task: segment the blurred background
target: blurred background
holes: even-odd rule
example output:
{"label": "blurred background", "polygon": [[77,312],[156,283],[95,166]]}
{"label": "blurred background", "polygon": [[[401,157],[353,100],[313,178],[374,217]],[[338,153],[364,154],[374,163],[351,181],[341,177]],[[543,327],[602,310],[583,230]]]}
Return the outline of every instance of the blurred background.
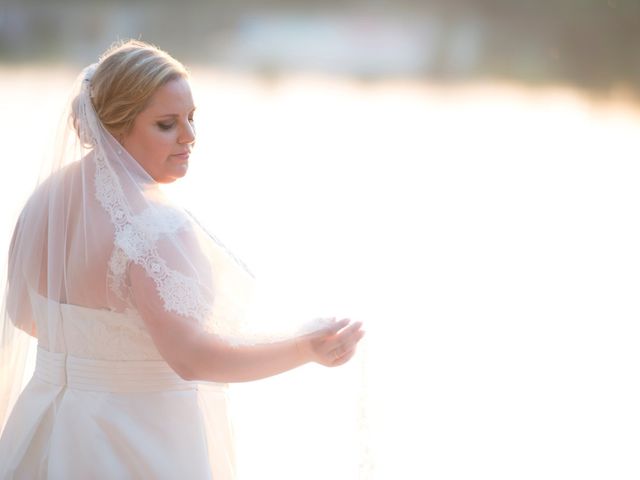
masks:
{"label": "blurred background", "polygon": [[319,316],[345,316],[364,321],[367,335],[355,360],[336,370],[311,365],[258,383],[233,386],[241,479],[637,479],[640,475],[640,387],[640,303],[639,163],[640,2],[634,0],[314,1],[65,1],[3,0],[0,6],[0,126],[5,174],[1,176],[0,248],[6,250],[15,218],[35,183],[40,162],[48,154],[74,77],[117,39],[138,38],[165,49],[191,68],[199,138],[187,178],[168,188],[256,272],[261,288],[253,311],[267,325],[304,321]]}
{"label": "blurred background", "polygon": [[186,62],[217,66],[273,75],[293,70],[307,70],[371,79],[405,76],[427,80],[458,81],[501,78],[533,85],[561,83],[601,92],[619,89],[636,91],[640,74],[635,46],[640,39],[640,4],[633,0],[541,0],[536,2],[495,0],[420,1],[416,0],[384,1],[237,1],[231,2],[196,0],[173,2],[165,0],[143,1],[4,0],[0,8],[0,58],[7,63],[58,62],[85,65],[117,38],[141,38],[158,43]]}

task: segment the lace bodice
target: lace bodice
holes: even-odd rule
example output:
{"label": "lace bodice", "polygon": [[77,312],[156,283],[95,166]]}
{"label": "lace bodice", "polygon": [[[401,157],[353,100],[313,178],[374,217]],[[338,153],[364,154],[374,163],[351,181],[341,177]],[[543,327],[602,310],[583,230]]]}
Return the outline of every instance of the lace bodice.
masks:
{"label": "lace bodice", "polygon": [[[36,321],[39,345],[53,352],[63,352],[79,357],[112,360],[136,360],[161,358],[148,332],[143,320],[132,303],[128,283],[128,267],[131,261],[122,252],[119,247],[115,247],[109,263],[109,283],[112,291],[120,294],[126,306],[122,311],[90,308],[82,306],[54,302],[32,291],[30,293],[32,309]],[[253,278],[233,255],[216,240],[217,247],[213,253],[213,301],[207,311],[207,317],[194,317],[202,323],[205,330],[216,334],[236,344],[243,341],[245,316],[253,295]],[[164,284],[166,298],[172,298],[175,305],[190,304],[188,286],[170,281]],[[155,224],[174,229],[185,223],[176,221],[172,223],[155,221]]]}
{"label": "lace bodice", "polygon": [[60,304],[32,292],[31,299],[37,325],[39,346],[52,352],[66,353],[77,357],[110,360],[148,360],[161,358],[140,316],[133,310],[122,313],[67,304]]}

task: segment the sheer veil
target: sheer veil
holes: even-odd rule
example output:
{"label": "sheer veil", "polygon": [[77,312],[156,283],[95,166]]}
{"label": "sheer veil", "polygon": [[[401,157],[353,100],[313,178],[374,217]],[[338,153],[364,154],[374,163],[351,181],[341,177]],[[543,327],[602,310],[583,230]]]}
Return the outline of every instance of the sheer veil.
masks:
{"label": "sheer veil", "polygon": [[[247,267],[188,212],[170,199],[168,194],[117,141],[100,121],[92,100],[91,80],[100,62],[85,68],[74,82],[55,147],[41,170],[40,179],[17,219],[10,245],[0,331],[0,434],[4,428],[11,410],[24,386],[36,337],[39,347],[52,352],[66,352],[66,341],[79,334],[62,321],[61,307],[66,304],[142,317],[173,316],[178,320],[188,319],[232,344],[248,344],[275,341],[325,328],[324,320],[319,318],[303,322],[271,322],[259,316],[253,305],[255,279]],[[365,400],[360,406],[360,430],[366,435]],[[371,454],[364,448],[361,469],[366,470]]]}
{"label": "sheer veil", "polygon": [[[253,275],[215,238],[208,234],[188,212],[172,203],[160,187],[102,125],[92,104],[91,79],[98,65],[93,64],[83,70],[75,82],[54,155],[42,172],[41,180],[21,212],[14,231],[9,254],[7,282],[2,314],[0,389],[0,427],[4,427],[7,415],[22,387],[30,335],[38,337],[39,345],[52,351],[60,351],[66,332],[60,320],[59,310],[60,304],[72,304],[95,309],[135,313],[145,309],[147,313],[187,317],[201,324],[203,328],[236,343],[274,340],[292,332],[281,332],[277,335],[265,335],[248,327],[241,306],[249,303],[253,289]],[[128,271],[134,265],[146,275],[147,290],[134,295]],[[311,323],[300,331],[317,328]]]}

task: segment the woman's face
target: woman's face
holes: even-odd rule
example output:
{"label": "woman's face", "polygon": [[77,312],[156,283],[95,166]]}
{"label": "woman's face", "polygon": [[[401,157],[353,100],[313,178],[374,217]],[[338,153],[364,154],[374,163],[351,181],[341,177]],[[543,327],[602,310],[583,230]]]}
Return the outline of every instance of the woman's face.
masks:
{"label": "woman's face", "polygon": [[183,176],[187,173],[189,156],[195,141],[195,132],[193,122],[193,117],[195,109],[189,84],[185,78],[178,78],[167,83],[156,90],[146,108],[137,115],[130,131],[120,137],[120,143],[154,180],[160,183],[170,183]]}

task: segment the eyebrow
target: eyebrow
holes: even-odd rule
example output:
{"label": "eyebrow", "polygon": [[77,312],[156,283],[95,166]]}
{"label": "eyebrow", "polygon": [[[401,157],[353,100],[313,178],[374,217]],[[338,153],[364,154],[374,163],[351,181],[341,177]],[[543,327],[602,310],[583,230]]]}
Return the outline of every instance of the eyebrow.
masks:
{"label": "eyebrow", "polygon": [[[170,113],[172,114],[167,114],[159,115],[155,118],[164,118],[168,117],[175,118],[180,116],[180,114],[174,113]],[[193,113],[196,111],[196,107],[195,107],[188,113]]]}

